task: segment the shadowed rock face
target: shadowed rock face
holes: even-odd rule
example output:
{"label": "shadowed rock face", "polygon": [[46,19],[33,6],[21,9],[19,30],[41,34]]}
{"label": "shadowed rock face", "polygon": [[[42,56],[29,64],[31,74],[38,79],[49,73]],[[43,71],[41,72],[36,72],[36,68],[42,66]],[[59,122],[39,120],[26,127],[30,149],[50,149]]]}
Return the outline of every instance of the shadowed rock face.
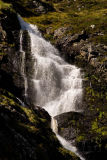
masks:
{"label": "shadowed rock face", "polygon": [[[3,54],[1,55],[0,64],[0,71],[1,75],[0,80],[0,86],[12,92],[18,97],[23,98],[24,96],[25,85],[24,84],[24,78],[23,74],[21,70],[22,62],[22,54],[23,54],[20,50],[20,28],[19,22],[18,22],[16,13],[12,12],[11,13],[8,9],[7,11],[3,11],[4,14],[2,15],[1,24],[1,34],[2,36],[0,37],[1,39],[0,46],[1,44],[1,51]],[[29,67],[31,70],[32,63],[33,63],[31,59],[30,52],[31,52],[30,45],[30,39],[28,35],[27,31],[23,31],[22,36],[22,40],[23,50],[25,53],[26,64],[25,65],[25,71],[27,75],[29,72]],[[16,25],[13,24],[13,19],[14,21],[14,22]],[[16,91],[17,89],[17,93]],[[11,27],[8,27],[9,26]]]}
{"label": "shadowed rock face", "polygon": [[[1,50],[2,54],[2,58],[0,60],[0,74],[1,72],[0,81],[0,87],[2,87],[11,91],[15,94],[16,90],[17,88],[17,92],[16,94],[18,95],[20,94],[23,87],[23,83],[22,83],[18,80],[23,78],[22,77],[18,78],[19,76],[19,67],[20,63],[17,65],[15,62],[17,58],[17,62],[18,64],[19,56],[17,52],[19,49],[19,33],[20,27],[19,22],[18,22],[16,13],[7,9],[2,11],[2,14],[0,14],[1,22],[0,20],[1,25],[1,29],[2,37],[0,37],[1,40],[0,41]],[[14,20],[14,24],[13,22]],[[19,86],[20,84],[20,88]]]}
{"label": "shadowed rock face", "polygon": [[[39,154],[43,152],[45,159],[50,159],[47,153],[48,151],[43,146],[47,140],[46,139],[53,135],[50,134],[52,133],[50,127],[49,128],[50,119],[49,115],[43,110],[39,108],[35,110],[33,110],[20,106],[17,99],[13,98],[12,95],[7,92],[3,90],[0,90],[2,95],[0,95],[0,103],[1,101],[0,108],[0,129],[1,127],[0,134],[0,159],[15,159],[19,160],[24,159],[32,159],[37,160],[35,159],[44,158],[39,155]],[[44,137],[41,136],[42,132],[44,132]],[[43,129],[45,125],[46,131]],[[59,145],[58,142],[54,142],[58,145]],[[15,99],[17,102],[16,104]],[[8,97],[5,96],[7,95]]]}

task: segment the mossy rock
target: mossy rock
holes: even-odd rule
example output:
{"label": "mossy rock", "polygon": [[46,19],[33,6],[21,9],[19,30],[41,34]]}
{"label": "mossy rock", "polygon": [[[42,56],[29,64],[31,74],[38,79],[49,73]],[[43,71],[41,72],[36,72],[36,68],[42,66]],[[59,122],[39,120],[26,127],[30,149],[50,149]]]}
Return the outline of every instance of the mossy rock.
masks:
{"label": "mossy rock", "polygon": [[52,131],[50,127],[50,117],[47,112],[43,109],[38,107],[36,109],[32,109],[27,106],[23,106],[21,105],[19,100],[11,93],[6,90],[2,89],[0,89],[0,151],[0,157],[1,159],[22,160],[28,159],[29,160],[42,160],[40,159],[48,160],[52,159],[52,160],[56,159],[57,160],[61,159],[64,160],[79,160],[79,158],[75,156],[71,153],[62,148],[55,135]]}

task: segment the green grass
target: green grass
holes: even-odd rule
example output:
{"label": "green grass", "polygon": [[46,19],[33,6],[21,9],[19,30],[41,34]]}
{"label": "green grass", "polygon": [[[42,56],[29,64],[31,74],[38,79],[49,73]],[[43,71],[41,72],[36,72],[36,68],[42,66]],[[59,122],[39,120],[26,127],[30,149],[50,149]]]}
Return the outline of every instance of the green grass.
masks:
{"label": "green grass", "polygon": [[[33,16],[28,17],[24,17],[25,20],[30,23],[35,24],[39,27],[40,30],[44,33],[44,37],[51,41],[55,40],[53,39],[54,31],[59,28],[62,27],[69,27],[72,28],[68,30],[63,34],[73,34],[81,32],[82,30],[86,30],[88,34],[92,34],[94,35],[90,37],[90,40],[91,42],[100,43],[106,44],[107,42],[107,5],[106,0],[75,0],[77,1],[69,0],[71,1],[65,0],[62,1],[58,0],[48,0],[48,2],[46,0],[42,0],[40,1],[48,3],[50,4],[54,6],[55,10],[54,12],[49,12],[45,14],[40,14],[42,15],[31,17]],[[21,5],[23,7],[27,10],[33,12],[33,10],[28,7],[28,0],[20,0],[16,2],[14,2],[14,5],[17,4]],[[4,9],[11,7],[11,4],[7,3],[4,3],[4,2],[0,0],[0,9]],[[94,27],[92,30],[91,25],[95,25],[95,29]],[[50,31],[51,32],[47,33],[46,32],[48,28]],[[7,0],[7,2],[12,2]],[[94,34],[96,33],[101,33],[99,34]]]}
{"label": "green grass", "polygon": [[[102,33],[102,35],[92,36],[92,39],[91,37],[90,41],[94,41],[96,43],[100,43],[98,42],[105,43],[107,42],[107,28],[106,30],[107,22],[107,7],[106,0],[77,0],[76,2],[72,1],[69,1],[69,2],[65,0],[58,3],[53,3],[54,7],[57,10],[54,12],[50,12],[46,14],[43,14],[39,16],[26,18],[27,17],[24,18],[27,22],[35,24],[39,27],[39,29],[45,33],[48,28],[50,28],[50,35],[46,34],[45,35],[46,38],[50,40],[53,38],[52,35],[56,29],[57,29],[64,26],[65,27],[69,27],[73,28],[66,32],[65,35],[68,34],[73,34],[83,31],[81,30],[86,30],[88,34],[93,34],[97,32],[98,33]],[[91,25],[95,25],[95,29],[94,27],[92,30]],[[80,7],[80,11],[79,9]]]}

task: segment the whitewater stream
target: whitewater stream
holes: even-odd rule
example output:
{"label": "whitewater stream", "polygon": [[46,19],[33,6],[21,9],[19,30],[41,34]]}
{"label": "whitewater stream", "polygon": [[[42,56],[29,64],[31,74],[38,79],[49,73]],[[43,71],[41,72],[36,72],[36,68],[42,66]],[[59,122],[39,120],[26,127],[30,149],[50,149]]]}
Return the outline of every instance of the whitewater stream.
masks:
{"label": "whitewater stream", "polygon": [[[52,120],[51,122],[51,126],[53,131],[56,135],[58,139],[63,146],[65,148],[73,152],[78,156],[79,156],[81,160],[84,160],[78,152],[76,147],[72,146],[71,144],[58,134],[58,128],[57,121],[53,118],[56,116],[60,114],[68,112],[73,111],[79,112],[81,110],[80,105],[81,107],[82,95],[83,91],[82,86],[82,78],[81,74],[80,69],[73,65],[71,65],[65,62],[59,55],[59,53],[57,49],[44,39],[43,38],[38,30],[37,26],[30,24],[27,23],[22,20],[20,16],[18,16],[21,26],[22,29],[20,33],[20,50],[22,53],[22,63],[21,70],[23,77],[24,75],[25,87],[25,96],[29,97],[30,100],[34,106],[42,106],[50,115]],[[22,40],[22,36],[23,30],[27,30],[29,34],[31,42],[31,54],[33,61],[33,66],[32,70],[33,70],[31,78],[28,78],[25,72],[25,52],[23,51]]]}

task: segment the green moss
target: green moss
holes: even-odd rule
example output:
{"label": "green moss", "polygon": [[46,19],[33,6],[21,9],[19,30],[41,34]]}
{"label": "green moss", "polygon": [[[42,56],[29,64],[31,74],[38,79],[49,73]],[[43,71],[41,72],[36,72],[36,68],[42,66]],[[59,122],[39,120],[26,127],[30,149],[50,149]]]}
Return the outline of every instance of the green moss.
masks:
{"label": "green moss", "polygon": [[78,142],[83,141],[85,139],[86,140],[84,135],[81,135],[77,137],[76,140]]}
{"label": "green moss", "polygon": [[15,105],[16,104],[14,100],[5,96],[6,95],[0,95],[0,102],[2,106],[9,105],[10,104],[11,105]]}
{"label": "green moss", "polygon": [[[26,18],[25,19],[27,22],[35,24],[39,27],[39,29],[45,32],[48,28],[51,28],[51,34],[50,32],[48,36],[46,32],[45,38],[49,39],[49,40],[53,41],[53,36],[49,36],[53,34],[55,30],[63,26],[66,27],[71,27],[71,29],[64,33],[65,35],[68,34],[72,34],[77,33],[85,29],[86,30],[88,34],[93,34],[97,32],[102,33],[102,35],[91,36],[90,41],[97,43],[101,42],[102,43],[106,43],[107,41],[107,35],[106,37],[107,29],[106,27],[107,23],[107,15],[106,17],[107,11],[106,4],[106,0],[98,0],[92,1],[94,0],[88,1],[80,0],[82,1],[77,0],[76,2],[72,1],[59,1],[58,3],[54,3],[53,1],[54,8],[57,10],[54,12],[50,12],[46,14],[43,14],[39,16]],[[91,28],[91,25],[95,25],[95,28]],[[79,9],[80,7],[80,11]]]}
{"label": "green moss", "polygon": [[40,121],[44,123],[48,122],[47,121],[46,119],[40,118],[39,119]]}
{"label": "green moss", "polygon": [[9,3],[6,3],[1,0],[0,1],[0,10],[3,9],[8,9],[12,7],[13,6]]}
{"label": "green moss", "polygon": [[107,136],[107,128],[103,127],[99,128],[95,131],[98,133],[102,135],[103,136]]}
{"label": "green moss", "polygon": [[[97,134],[101,136],[106,136],[107,134],[107,127],[105,126],[100,127],[101,124],[100,123],[99,119],[96,118],[95,121],[92,121],[92,132]],[[102,116],[102,113],[100,113],[99,117],[101,121],[101,117],[103,121],[104,116],[103,118]]]}
{"label": "green moss", "polygon": [[99,117],[98,115],[99,119],[102,119],[104,115],[104,112],[99,112]]}
{"label": "green moss", "polygon": [[36,120],[38,119],[36,115],[33,110],[23,107],[20,108],[26,113],[26,114],[30,122],[35,123],[39,122]]}
{"label": "green moss", "polygon": [[39,132],[40,130],[34,126],[28,124],[22,123],[18,123],[19,126],[23,127],[29,131],[27,132],[31,132],[34,133],[39,134]]}
{"label": "green moss", "polygon": [[61,147],[59,147],[59,151],[65,158],[69,158],[67,157],[71,158],[69,156],[71,155],[73,159],[74,160],[79,160],[79,158],[72,152],[65,149]]}
{"label": "green moss", "polygon": [[4,89],[1,89],[0,87],[0,93],[11,99],[16,100],[16,98],[13,94],[8,91]]}
{"label": "green moss", "polygon": [[93,122],[92,125],[92,130],[94,130],[98,129],[98,124],[97,120]]}
{"label": "green moss", "polygon": [[[4,95],[0,95],[0,104],[3,106],[14,106],[17,110],[19,108],[20,109],[25,113],[28,118],[30,122],[37,124],[38,124],[39,120],[39,119],[32,109],[26,108],[28,107],[24,107],[20,105],[15,102],[15,97],[9,92],[4,91],[6,90],[1,91],[5,94],[6,94],[6,96]],[[42,122],[44,121],[42,120],[41,120]]]}
{"label": "green moss", "polygon": [[1,52],[0,51],[0,56],[5,56],[6,54],[7,53]]}

